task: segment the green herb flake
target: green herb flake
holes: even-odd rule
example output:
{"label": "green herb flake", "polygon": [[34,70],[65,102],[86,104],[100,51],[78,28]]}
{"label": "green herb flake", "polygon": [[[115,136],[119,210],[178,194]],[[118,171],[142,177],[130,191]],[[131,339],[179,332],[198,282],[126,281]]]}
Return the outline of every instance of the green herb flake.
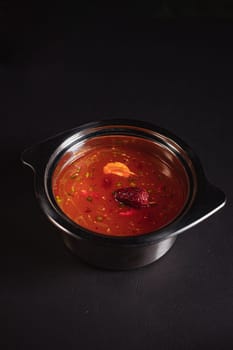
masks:
{"label": "green herb flake", "polygon": [[122,202],[121,202],[118,204],[119,208],[123,208],[127,206]]}
{"label": "green herb flake", "polygon": [[70,177],[72,179],[74,179],[78,177],[80,173],[81,167],[77,167],[75,171]]}
{"label": "green herb flake", "polygon": [[89,197],[86,197],[86,200],[90,202],[92,202],[93,198],[91,196],[87,196]]}
{"label": "green herb flake", "polygon": [[72,179],[74,179],[78,177],[79,175],[80,174],[76,172],[74,173],[69,177]]}

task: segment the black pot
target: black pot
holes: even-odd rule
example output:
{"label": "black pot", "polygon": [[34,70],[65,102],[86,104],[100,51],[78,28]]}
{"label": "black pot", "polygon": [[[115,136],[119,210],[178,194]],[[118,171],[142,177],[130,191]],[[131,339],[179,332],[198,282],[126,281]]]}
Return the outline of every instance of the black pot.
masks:
{"label": "black pot", "polygon": [[[205,176],[199,159],[190,148],[181,140],[166,130],[144,122],[128,120],[110,120],[89,123],[55,136],[24,151],[22,155],[23,163],[30,166],[35,174],[35,192],[43,211],[51,222],[60,229],[65,245],[85,261],[96,266],[109,269],[128,269],[141,267],[154,262],[166,253],[174,243],[177,235],[185,231],[213,214],[225,205],[226,199],[223,192],[208,182]],[[52,178],[53,172],[60,159],[66,154],[71,154],[74,150],[82,152],[83,147],[90,143],[93,147],[97,138],[106,135],[121,135],[137,137],[141,140],[150,140],[152,152],[154,144],[160,151],[160,157],[168,157],[172,161],[180,161],[188,180],[189,190],[187,200],[182,211],[176,219],[162,228],[154,232],[137,236],[117,237],[94,233],[78,225],[68,218],[59,208],[52,193]]]}

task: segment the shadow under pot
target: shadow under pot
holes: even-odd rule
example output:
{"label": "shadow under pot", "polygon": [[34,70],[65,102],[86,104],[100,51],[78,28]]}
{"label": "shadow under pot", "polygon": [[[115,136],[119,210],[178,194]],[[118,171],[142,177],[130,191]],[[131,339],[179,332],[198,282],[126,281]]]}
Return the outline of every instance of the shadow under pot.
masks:
{"label": "shadow under pot", "polygon": [[173,245],[177,236],[208,217],[224,206],[226,200],[223,192],[208,182],[205,176],[199,159],[190,148],[180,139],[166,130],[141,121],[117,120],[108,120],[89,123],[55,136],[24,151],[21,160],[35,171],[35,191],[42,209],[50,221],[59,228],[66,246],[85,261],[96,266],[108,269],[131,269],[147,265],[162,257]]}

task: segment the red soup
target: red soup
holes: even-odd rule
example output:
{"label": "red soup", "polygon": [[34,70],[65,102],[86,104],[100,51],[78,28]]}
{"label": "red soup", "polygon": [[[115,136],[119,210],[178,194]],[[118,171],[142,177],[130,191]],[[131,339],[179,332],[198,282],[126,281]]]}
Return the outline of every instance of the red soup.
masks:
{"label": "red soup", "polygon": [[83,227],[101,234],[116,236],[133,236],[151,232],[159,229],[171,222],[182,212],[188,195],[188,180],[182,164],[174,154],[161,145],[142,139],[130,136],[101,136],[66,154],[59,162],[54,172],[52,182],[53,194],[60,209],[73,221]]}

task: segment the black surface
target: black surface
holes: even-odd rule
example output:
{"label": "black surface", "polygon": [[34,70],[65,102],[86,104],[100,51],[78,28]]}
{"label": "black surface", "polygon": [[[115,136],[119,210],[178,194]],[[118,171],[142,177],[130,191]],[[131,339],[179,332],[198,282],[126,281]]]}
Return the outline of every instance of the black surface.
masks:
{"label": "black surface", "polygon": [[[233,160],[232,156],[233,74],[232,22],[201,19],[167,21],[151,16],[118,12],[106,16],[100,11],[95,15],[95,10],[76,12],[41,8],[27,11],[19,7],[8,16],[9,38],[3,33],[0,73],[1,101],[0,105],[1,119],[2,166],[1,179],[1,218],[0,337],[1,349],[146,349],[233,349],[233,271],[232,196]],[[20,153],[24,148],[49,136],[88,121],[115,117],[140,119],[152,122],[168,129],[188,142],[200,157],[209,180],[224,190],[228,198],[228,204],[223,210],[181,236],[167,255],[156,263],[145,268],[128,272],[112,272],[95,269],[79,261],[65,249],[56,230],[41,213],[34,196],[32,172],[20,163]]]}

